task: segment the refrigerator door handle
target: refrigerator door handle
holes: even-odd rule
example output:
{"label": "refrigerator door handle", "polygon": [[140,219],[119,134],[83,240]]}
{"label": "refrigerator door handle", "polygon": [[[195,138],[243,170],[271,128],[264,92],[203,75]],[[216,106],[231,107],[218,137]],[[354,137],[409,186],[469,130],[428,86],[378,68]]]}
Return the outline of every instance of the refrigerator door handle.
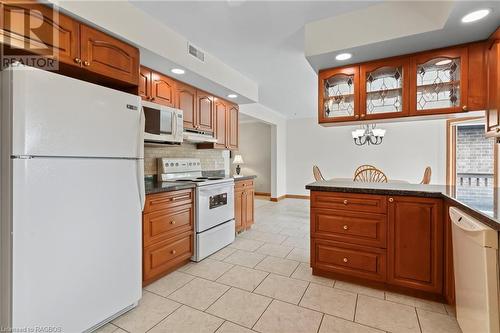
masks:
{"label": "refrigerator door handle", "polygon": [[144,210],[145,202],[145,195],[146,197],[145,191],[144,170],[144,161],[141,159],[137,161],[137,179],[139,190],[139,195],[141,211]]}
{"label": "refrigerator door handle", "polygon": [[138,140],[138,146],[139,144],[138,150],[140,159],[138,160],[137,178],[139,189],[139,196],[140,200],[141,210],[143,210],[145,205],[145,193],[144,170],[144,142],[145,120],[145,116],[143,108],[141,108],[140,113],[139,129]]}

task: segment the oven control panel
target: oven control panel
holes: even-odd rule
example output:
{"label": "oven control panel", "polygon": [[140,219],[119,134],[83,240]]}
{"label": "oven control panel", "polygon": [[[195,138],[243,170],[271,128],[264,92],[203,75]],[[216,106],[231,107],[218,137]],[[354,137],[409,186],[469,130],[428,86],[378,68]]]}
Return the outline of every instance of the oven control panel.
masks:
{"label": "oven control panel", "polygon": [[209,209],[213,209],[222,206],[227,205],[228,197],[227,193],[221,193],[223,194],[213,195],[215,196],[210,196],[209,201]]}

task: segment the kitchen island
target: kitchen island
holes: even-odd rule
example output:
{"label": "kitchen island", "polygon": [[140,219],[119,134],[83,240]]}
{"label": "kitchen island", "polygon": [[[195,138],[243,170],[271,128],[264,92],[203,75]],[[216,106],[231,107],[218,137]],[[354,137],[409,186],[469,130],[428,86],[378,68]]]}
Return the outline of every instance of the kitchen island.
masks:
{"label": "kitchen island", "polygon": [[483,201],[475,200],[475,192],[449,186],[391,183],[364,183],[340,180],[327,180],[308,184],[305,188],[311,191],[310,225],[311,231],[311,265],[314,274],[361,283],[376,287],[402,292],[413,295],[454,303],[453,256],[451,237],[451,223],[448,213],[449,207],[456,207],[495,230],[500,230],[500,222],[498,211],[497,189],[493,189]]}

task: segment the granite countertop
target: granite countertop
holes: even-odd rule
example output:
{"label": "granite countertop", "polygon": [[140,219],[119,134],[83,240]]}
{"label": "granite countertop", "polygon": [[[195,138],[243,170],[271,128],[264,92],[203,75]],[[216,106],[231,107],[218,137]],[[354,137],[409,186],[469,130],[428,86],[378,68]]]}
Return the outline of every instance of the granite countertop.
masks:
{"label": "granite countertop", "polygon": [[399,195],[442,198],[448,201],[485,224],[494,229],[500,231],[500,223],[499,188],[471,187],[459,187],[443,185],[430,185],[403,183],[368,183],[339,180],[326,180],[324,181],[319,181],[306,185],[306,189],[313,191],[321,191],[370,194],[391,195]]}
{"label": "granite countertop", "polygon": [[164,192],[180,190],[184,189],[195,188],[195,184],[194,183],[186,182],[163,182],[149,181],[145,181],[145,193],[148,194]]}
{"label": "granite countertop", "polygon": [[233,178],[235,182],[245,180],[255,179],[258,176],[254,175],[243,175],[239,176],[233,175],[232,178]]}

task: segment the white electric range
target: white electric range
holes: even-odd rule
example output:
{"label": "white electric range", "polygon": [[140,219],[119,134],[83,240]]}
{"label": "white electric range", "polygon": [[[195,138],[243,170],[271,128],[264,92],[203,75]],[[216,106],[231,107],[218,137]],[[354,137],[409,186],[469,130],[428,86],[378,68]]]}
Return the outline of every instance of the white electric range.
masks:
{"label": "white electric range", "polygon": [[195,243],[193,261],[199,261],[228,245],[234,241],[235,237],[234,202],[234,181],[232,178],[220,177],[204,177],[202,173],[200,160],[188,158],[160,158],[158,161],[158,181],[165,182],[188,182],[196,184],[195,193]]}

